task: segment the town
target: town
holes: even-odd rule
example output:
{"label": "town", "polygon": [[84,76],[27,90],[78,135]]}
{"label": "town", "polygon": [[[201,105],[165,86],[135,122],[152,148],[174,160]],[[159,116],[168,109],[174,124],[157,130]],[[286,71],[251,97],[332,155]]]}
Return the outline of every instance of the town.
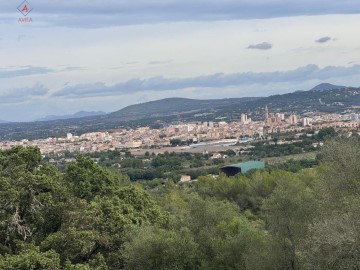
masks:
{"label": "town", "polygon": [[[318,131],[324,128],[332,127],[346,132],[359,131],[359,115],[355,113],[339,114],[331,114],[312,112],[302,116],[284,113],[271,113],[266,105],[264,109],[262,121],[253,121],[247,114],[242,114],[239,120],[228,123],[223,121],[215,122],[193,122],[172,124],[160,129],[152,129],[148,127],[140,127],[135,129],[125,128],[109,132],[106,131],[86,133],[79,136],[74,136],[69,132],[66,138],[51,138],[35,140],[31,141],[26,139],[19,141],[4,141],[0,142],[0,149],[4,150],[9,149],[15,146],[35,146],[39,147],[43,155],[64,153],[66,151],[73,153],[86,153],[101,152],[111,150],[131,149],[134,152],[138,152],[143,153],[138,149],[162,149],[167,152],[168,147],[176,147],[179,151],[206,145],[211,145],[228,146],[240,142],[249,140],[270,139],[275,134],[290,133],[294,133],[294,139],[298,138],[302,132],[313,131]],[[156,151],[160,153],[163,151]]]}

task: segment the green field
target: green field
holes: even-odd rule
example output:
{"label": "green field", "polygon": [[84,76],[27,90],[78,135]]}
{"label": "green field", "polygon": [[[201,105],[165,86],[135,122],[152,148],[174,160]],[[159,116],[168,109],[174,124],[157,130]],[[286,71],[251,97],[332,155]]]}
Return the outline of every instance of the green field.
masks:
{"label": "green field", "polygon": [[318,152],[306,152],[308,153],[297,154],[284,156],[278,157],[273,157],[263,158],[262,160],[271,165],[281,163],[283,163],[290,160],[301,160],[305,159],[309,160],[313,160],[315,159]]}

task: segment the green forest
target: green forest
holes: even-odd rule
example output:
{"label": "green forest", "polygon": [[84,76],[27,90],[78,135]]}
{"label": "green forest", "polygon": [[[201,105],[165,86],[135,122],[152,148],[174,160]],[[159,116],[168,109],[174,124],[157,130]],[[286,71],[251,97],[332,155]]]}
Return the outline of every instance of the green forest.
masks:
{"label": "green forest", "polygon": [[[132,182],[124,172],[114,171],[96,164],[90,157],[80,155],[62,171],[43,160],[39,149],[18,147],[0,152],[0,270],[58,269],[75,270],[139,269],[173,270],[198,269],[290,270],[301,269],[360,269],[360,138],[333,138],[326,142],[318,156],[318,163],[313,167],[291,171],[278,169],[253,171],[249,174],[232,177],[208,175],[188,184],[175,183],[169,180],[155,186],[140,182]],[[154,161],[154,166],[161,168],[163,160],[159,158]]]}

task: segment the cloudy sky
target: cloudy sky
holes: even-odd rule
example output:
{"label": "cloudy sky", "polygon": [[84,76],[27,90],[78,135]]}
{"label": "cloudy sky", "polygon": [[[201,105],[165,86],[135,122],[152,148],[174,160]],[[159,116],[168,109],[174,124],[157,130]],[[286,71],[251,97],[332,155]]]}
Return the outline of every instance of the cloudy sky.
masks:
{"label": "cloudy sky", "polygon": [[[60,1],[38,0],[28,0],[31,11],[25,18],[17,9],[22,0],[0,1],[0,119],[11,121],[28,121],[52,114],[60,115],[74,113],[82,110],[111,112],[128,105],[167,97],[220,98],[269,95],[309,89],[321,82],[360,87],[360,6],[357,0],[197,0],[64,0]],[[32,22],[18,22],[26,18]]]}

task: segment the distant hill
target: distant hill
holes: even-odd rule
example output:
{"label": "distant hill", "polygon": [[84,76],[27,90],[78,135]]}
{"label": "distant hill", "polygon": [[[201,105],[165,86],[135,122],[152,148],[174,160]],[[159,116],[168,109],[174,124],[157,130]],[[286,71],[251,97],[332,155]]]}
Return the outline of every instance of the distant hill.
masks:
{"label": "distant hill", "polygon": [[69,132],[78,135],[88,132],[103,130],[112,130],[125,127],[130,127],[134,128],[142,126],[149,126],[155,128],[168,124],[189,121],[217,121],[221,119],[225,121],[236,121],[240,119],[241,113],[246,113],[254,120],[258,120],[263,119],[263,111],[266,104],[271,112],[284,112],[302,115],[306,113],[315,111],[331,113],[340,113],[360,106],[360,88],[347,87],[341,89],[306,91],[285,94],[259,98],[239,98],[208,100],[198,100],[183,98],[170,98],[133,105],[127,107],[115,112],[109,114],[67,119],[61,119],[50,121],[23,123],[15,123],[1,124],[0,133],[0,139],[31,139],[53,137],[64,137]]}
{"label": "distant hill", "polygon": [[124,120],[138,119],[143,117],[147,117],[166,116],[177,114],[183,114],[193,112],[197,112],[205,110],[210,109],[232,105],[241,104],[245,102],[254,101],[260,98],[254,97],[248,97],[246,98],[236,98],[222,99],[204,100],[200,100],[184,98],[168,98],[129,106],[124,108],[120,110],[109,114],[109,117],[117,117],[124,118]]}
{"label": "distant hill", "polygon": [[10,123],[8,121],[2,120],[0,118],[0,123]]}
{"label": "distant hill", "polygon": [[340,86],[327,83],[322,83],[318,85],[311,89],[310,91],[324,91],[336,89],[348,88],[345,86]]}
{"label": "distant hill", "polygon": [[83,111],[81,111],[74,114],[64,115],[60,116],[54,115],[49,115],[43,118],[41,118],[35,121],[50,121],[64,119],[69,119],[87,117],[92,116],[103,115],[107,113],[100,111],[93,111],[89,112]]}

